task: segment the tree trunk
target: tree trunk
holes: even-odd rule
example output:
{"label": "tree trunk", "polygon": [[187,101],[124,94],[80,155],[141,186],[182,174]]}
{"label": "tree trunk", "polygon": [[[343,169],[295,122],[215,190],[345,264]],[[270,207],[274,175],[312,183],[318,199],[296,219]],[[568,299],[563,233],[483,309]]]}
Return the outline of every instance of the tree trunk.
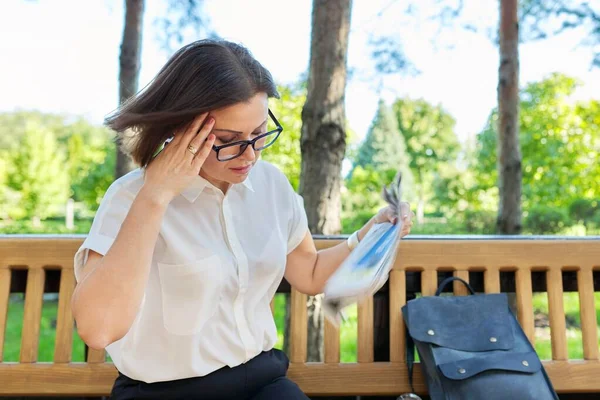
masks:
{"label": "tree trunk", "polygon": [[499,112],[498,127],[498,165],[499,205],[497,223],[497,234],[519,234],[521,230],[521,184],[522,180],[521,157],[519,142],[519,59],[518,48],[519,36],[518,9],[518,0],[500,0],[500,20],[499,29],[500,39],[499,43],[500,53],[499,79],[498,86],[498,108]]}
{"label": "tree trunk", "polygon": [[[304,200],[309,226],[313,234],[338,234],[341,229],[340,215],[341,211],[341,201],[340,196],[342,163],[346,148],[345,104],[344,106],[347,71],[347,54],[352,0],[313,0],[310,66],[308,82],[307,99],[302,111],[301,151],[302,155],[301,174],[299,191]],[[320,295],[309,299],[308,361],[323,361],[323,335],[324,325]]]}
{"label": "tree trunk", "polygon": [[[141,56],[142,34],[144,7],[144,0],[125,0],[125,19],[119,60],[120,64],[119,79],[119,103],[121,104],[130,97],[137,93],[138,87],[139,73],[141,66]],[[117,147],[117,154],[115,178],[119,178],[132,170],[134,166],[131,159]]]}

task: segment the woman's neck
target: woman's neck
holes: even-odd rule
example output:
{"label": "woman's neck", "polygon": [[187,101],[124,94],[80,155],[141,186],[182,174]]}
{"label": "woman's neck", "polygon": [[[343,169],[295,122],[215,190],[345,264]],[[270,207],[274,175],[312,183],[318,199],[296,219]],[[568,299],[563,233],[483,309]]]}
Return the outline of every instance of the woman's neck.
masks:
{"label": "woman's neck", "polygon": [[223,194],[225,195],[231,186],[232,184],[228,182],[214,179],[206,174],[205,172],[201,170],[199,174],[201,177],[205,179],[211,184],[215,187],[222,191]]}

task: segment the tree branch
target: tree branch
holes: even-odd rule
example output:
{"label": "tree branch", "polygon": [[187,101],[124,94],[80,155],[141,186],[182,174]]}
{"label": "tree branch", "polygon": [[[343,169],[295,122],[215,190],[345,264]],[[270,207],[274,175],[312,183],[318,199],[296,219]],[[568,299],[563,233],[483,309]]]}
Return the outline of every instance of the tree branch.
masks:
{"label": "tree branch", "polygon": [[166,52],[171,53],[182,44],[185,39],[186,30],[192,29],[196,37],[215,37],[217,36],[210,26],[210,19],[207,15],[203,13],[204,0],[168,0],[168,8],[165,16],[156,19],[154,23],[159,27],[159,32],[158,39],[161,44],[161,48]]}

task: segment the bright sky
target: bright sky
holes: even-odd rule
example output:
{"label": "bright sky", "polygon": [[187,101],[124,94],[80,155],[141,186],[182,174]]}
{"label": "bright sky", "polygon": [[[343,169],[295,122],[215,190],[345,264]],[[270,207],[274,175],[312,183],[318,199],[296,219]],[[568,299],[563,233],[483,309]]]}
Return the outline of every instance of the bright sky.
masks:
{"label": "bright sky", "polygon": [[[2,0],[0,7],[0,111],[27,109],[84,115],[97,124],[116,107],[118,96],[118,58],[123,22],[123,0]],[[498,61],[497,49],[486,35],[448,29],[438,34],[434,25],[424,19],[433,12],[425,6],[421,17],[408,17],[403,12],[404,1],[376,0],[354,0],[349,51],[349,66],[359,72],[347,84],[346,109],[351,128],[363,138],[374,115],[378,97],[374,84],[362,79],[372,66],[367,45],[369,33],[398,35],[408,57],[422,74],[414,77],[408,76],[386,79],[383,94],[389,104],[396,96],[422,97],[435,104],[439,103],[457,119],[457,134],[462,140],[482,130],[491,109],[496,105],[496,92]],[[206,10],[214,28],[222,37],[244,43],[272,73],[279,83],[289,83],[297,80],[308,67],[312,0],[279,1],[275,0],[207,0]],[[600,97],[600,69],[590,70],[591,50],[577,45],[584,38],[581,30],[552,39],[520,46],[521,84],[540,79],[555,71],[566,73],[581,79],[585,85],[578,94],[578,98]],[[164,11],[164,1],[148,0],[144,23],[143,52],[140,89],[156,74],[169,56],[161,50],[156,38],[155,18]],[[465,10],[465,19],[469,21],[497,23],[497,1],[471,2],[471,7],[481,7]],[[428,4],[434,0],[422,0],[421,4]],[[376,17],[383,8],[383,16]]]}

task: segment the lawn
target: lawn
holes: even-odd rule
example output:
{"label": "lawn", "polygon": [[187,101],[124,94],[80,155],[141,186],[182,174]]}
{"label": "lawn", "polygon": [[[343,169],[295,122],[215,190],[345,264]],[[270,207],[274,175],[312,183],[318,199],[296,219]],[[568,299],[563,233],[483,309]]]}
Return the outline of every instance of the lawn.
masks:
{"label": "lawn", "polygon": [[[19,360],[20,344],[23,316],[23,295],[12,295],[12,300],[9,306],[7,329],[4,346],[4,362],[15,362]],[[564,293],[564,300],[565,312],[568,328],[567,333],[568,353],[570,359],[582,359],[582,341],[580,325],[578,293]],[[46,300],[43,305],[38,358],[40,362],[48,362],[53,360],[56,330],[55,321],[57,310],[57,302],[53,300]],[[340,352],[342,362],[356,362],[357,356],[357,307],[350,307],[347,311],[347,318],[340,328],[341,337],[340,342],[341,347]],[[535,347],[541,359],[551,359],[551,348],[549,328],[539,327],[536,330],[536,340]],[[281,349],[283,345],[284,315],[285,309],[285,296],[278,294],[275,299],[275,319],[279,334],[276,347]],[[547,298],[545,293],[534,294],[533,304],[536,314],[543,317],[548,311]],[[84,345],[74,329],[73,361],[84,361]],[[595,294],[596,314],[600,324],[600,293]]]}
{"label": "lawn", "polygon": [[[347,308],[346,313],[346,321],[343,322],[340,327],[340,354],[341,362],[356,362],[357,358],[357,310],[356,306]],[[275,297],[275,320],[278,331],[278,340],[275,347],[279,349],[283,349],[283,337],[285,322],[285,295],[281,294],[277,294]]]}
{"label": "lawn", "polygon": [[[575,292],[571,292],[563,294],[563,300],[567,330],[567,347],[569,359],[583,359],[583,352],[581,326],[581,322],[579,310],[579,294]],[[551,359],[550,327],[536,327],[536,336],[535,347],[538,354],[541,359]],[[545,319],[548,314],[548,299],[546,293],[536,293],[533,297],[533,306],[535,314]],[[595,293],[595,302],[597,326],[600,327],[600,293]]]}
{"label": "lawn", "polygon": [[[4,354],[3,361],[10,362],[15,362],[19,360],[23,315],[23,294],[12,295],[9,307],[7,321],[7,328],[4,346]],[[45,301],[42,310],[42,316],[40,328],[40,337],[38,351],[38,360],[42,362],[48,362],[53,361],[56,332],[55,320],[57,313],[58,301]],[[73,355],[73,361],[84,361],[84,355],[85,347],[83,342],[79,337],[74,328]]]}

